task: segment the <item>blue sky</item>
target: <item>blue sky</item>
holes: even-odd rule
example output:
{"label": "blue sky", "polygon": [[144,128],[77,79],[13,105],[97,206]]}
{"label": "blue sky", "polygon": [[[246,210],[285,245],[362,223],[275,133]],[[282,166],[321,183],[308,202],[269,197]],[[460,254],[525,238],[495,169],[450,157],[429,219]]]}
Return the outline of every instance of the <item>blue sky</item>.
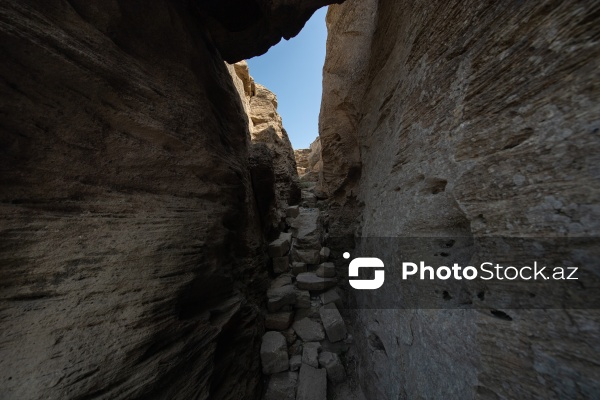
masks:
{"label": "blue sky", "polygon": [[284,40],[274,46],[264,55],[247,60],[250,68],[250,73],[256,82],[265,86],[277,95],[278,101],[278,112],[282,117],[284,126],[295,149],[308,148],[310,144],[318,135],[318,119],[320,107],[322,90],[322,70],[325,57],[325,51],[327,33],[325,19],[327,8],[325,7],[317,11],[306,24],[300,34],[288,41]]}

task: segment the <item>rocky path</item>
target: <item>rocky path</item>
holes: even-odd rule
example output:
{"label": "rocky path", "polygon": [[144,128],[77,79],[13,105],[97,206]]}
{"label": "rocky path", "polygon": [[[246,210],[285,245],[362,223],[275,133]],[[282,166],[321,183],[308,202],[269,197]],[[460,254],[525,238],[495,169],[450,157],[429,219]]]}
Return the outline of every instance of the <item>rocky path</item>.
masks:
{"label": "rocky path", "polygon": [[318,200],[312,191],[304,190],[302,206],[289,207],[286,211],[288,229],[269,245],[269,254],[272,259],[273,270],[276,275],[267,293],[268,301],[265,322],[266,332],[262,339],[260,354],[263,374],[268,382],[263,400],[292,400],[361,399],[349,389],[343,358],[351,348],[352,338],[338,309],[342,307],[342,301],[338,291],[335,265],[330,259],[330,250],[326,247],[328,215],[322,211],[324,202]]}

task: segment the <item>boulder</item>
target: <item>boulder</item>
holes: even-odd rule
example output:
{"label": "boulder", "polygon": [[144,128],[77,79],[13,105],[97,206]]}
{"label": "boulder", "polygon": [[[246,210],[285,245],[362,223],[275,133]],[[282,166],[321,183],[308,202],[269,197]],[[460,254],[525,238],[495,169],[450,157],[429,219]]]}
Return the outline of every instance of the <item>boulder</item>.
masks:
{"label": "boulder", "polygon": [[338,309],[342,307],[342,301],[340,296],[336,288],[333,288],[323,293],[320,296],[322,304],[325,305],[332,303],[335,304]]}
{"label": "boulder", "polygon": [[293,311],[284,311],[268,314],[265,318],[265,328],[269,330],[283,331],[289,328],[293,320],[294,315]]}
{"label": "boulder", "polygon": [[280,310],[284,307],[288,305],[293,305],[296,300],[296,296],[295,289],[293,285],[289,285],[281,287],[267,290],[267,295],[268,301],[267,305],[269,312],[275,312]]}
{"label": "boulder", "polygon": [[290,218],[297,218],[300,212],[299,206],[291,206],[286,209],[286,216]]}
{"label": "boulder", "polygon": [[325,369],[318,369],[303,363],[300,370],[296,400],[326,400],[327,396],[327,374]]}
{"label": "boulder", "polygon": [[314,321],[307,318],[302,319],[294,322],[293,326],[292,326],[297,335],[305,342],[319,341],[325,339],[325,334],[323,330],[323,326],[319,323]]}
{"label": "boulder", "polygon": [[269,244],[268,249],[269,256],[273,258],[277,257],[281,257],[285,256],[288,252],[290,248],[291,242],[291,233],[284,233],[282,232],[279,237],[279,238]]}
{"label": "boulder", "polygon": [[327,334],[328,339],[332,342],[340,341],[345,339],[347,334],[347,330],[344,322],[341,315],[338,310],[335,304],[331,303],[327,305],[320,308],[320,314],[323,325]]}
{"label": "boulder", "polygon": [[297,281],[297,287],[300,289],[314,291],[321,291],[326,290],[333,287],[337,284],[337,280],[333,278],[322,278],[311,272],[301,273],[296,277]]}
{"label": "boulder", "polygon": [[291,271],[294,276],[304,272],[307,272],[307,267],[305,263],[301,262],[293,262],[292,264]]}
{"label": "boulder", "polygon": [[296,293],[296,298],[295,307],[301,309],[306,309],[311,307],[311,302],[310,295],[309,291],[301,290],[297,290]]}
{"label": "boulder", "polygon": [[318,358],[319,365],[327,370],[327,378],[333,383],[339,383],[345,380],[345,371],[343,366],[337,354],[330,352],[322,352]]}
{"label": "boulder", "polygon": [[279,274],[284,273],[289,271],[289,259],[288,255],[283,257],[274,257],[273,260],[273,271],[275,274]]}
{"label": "boulder", "polygon": [[292,283],[292,276],[289,274],[283,274],[274,279],[271,283],[270,288],[273,289],[279,288],[284,286],[291,285]]}
{"label": "boulder", "polygon": [[285,338],[280,332],[271,332],[264,333],[262,341],[260,352],[263,373],[269,375],[285,371],[289,368],[287,349],[287,346]]}
{"label": "boulder", "polygon": [[312,264],[312,265],[320,263],[319,248],[313,249],[299,249],[294,245],[292,252],[292,261],[299,262],[307,264]]}
{"label": "boulder", "polygon": [[303,344],[303,348],[302,359],[302,363],[309,365],[315,368],[319,368],[319,351],[321,350],[321,346],[319,342],[308,342]]}
{"label": "boulder", "polygon": [[289,367],[290,371],[298,371],[300,368],[302,364],[302,356],[300,355],[293,355],[290,359],[289,363]]}
{"label": "boulder", "polygon": [[292,234],[295,239],[294,246],[300,250],[321,248],[322,230],[320,220],[320,212],[316,209],[307,209],[301,208],[298,216],[293,221],[291,226],[292,230]]}
{"label": "boulder", "polygon": [[296,396],[296,386],[298,378],[298,372],[289,372],[289,371],[271,375],[264,398],[264,400],[295,400]]}
{"label": "boulder", "polygon": [[327,247],[323,247],[320,251],[320,261],[321,263],[325,262],[329,259],[330,255],[330,249]]}
{"label": "boulder", "polygon": [[327,263],[320,264],[317,270],[316,269],[316,274],[318,277],[325,278],[331,278],[335,277],[336,273],[334,264],[330,262],[325,262]]}

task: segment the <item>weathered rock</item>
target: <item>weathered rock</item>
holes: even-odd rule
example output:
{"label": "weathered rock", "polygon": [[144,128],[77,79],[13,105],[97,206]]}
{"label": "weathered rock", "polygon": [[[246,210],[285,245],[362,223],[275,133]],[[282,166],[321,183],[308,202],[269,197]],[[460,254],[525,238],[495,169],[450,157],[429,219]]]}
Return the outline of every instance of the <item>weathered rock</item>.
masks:
{"label": "weathered rock", "polygon": [[300,212],[299,207],[299,206],[295,205],[297,206],[291,206],[286,209],[286,216],[290,218],[294,218],[298,217]]}
{"label": "weathered rock", "polygon": [[305,263],[301,262],[294,262],[293,261],[291,270],[293,275],[295,276],[301,273],[306,272],[307,272],[307,267]]}
{"label": "weathered rock", "polygon": [[294,244],[295,248],[300,250],[313,249],[321,250],[321,239],[322,233],[320,221],[320,215],[319,210],[313,209],[301,208],[299,214],[292,222],[291,229],[292,227],[292,234],[295,239]]}
{"label": "weathered rock", "polygon": [[330,256],[330,249],[327,247],[322,247],[319,254],[320,256],[320,262],[322,263],[327,262]]}
{"label": "weathered rock", "polygon": [[327,262],[325,263],[320,264],[315,273],[318,277],[325,278],[332,278],[336,276],[335,266],[332,262]]}
{"label": "weathered rock", "polygon": [[261,360],[263,373],[268,375],[289,370],[287,347],[285,338],[280,332],[268,332],[263,335],[260,351]]}
{"label": "weathered rock", "polygon": [[315,368],[319,368],[319,351],[321,350],[321,346],[319,342],[307,342],[303,344],[302,363],[309,365]]}
{"label": "weathered rock", "polygon": [[315,141],[311,144],[309,149],[303,149],[295,150],[295,155],[299,177],[302,182],[319,182],[322,168],[320,137],[317,137]]}
{"label": "weathered rock", "polygon": [[270,243],[268,248],[269,256],[273,258],[283,257],[287,254],[290,248],[291,242],[291,234],[282,232],[279,237],[279,238]]}
{"label": "weathered rock", "polygon": [[297,285],[299,289],[314,291],[319,291],[326,290],[336,285],[337,280],[333,278],[321,278],[314,273],[308,272],[306,273],[302,273],[297,275]]}
{"label": "weathered rock", "polygon": [[311,342],[323,340],[325,337],[325,333],[321,324],[307,318],[303,318],[303,319],[295,321],[293,324],[293,328],[297,335],[305,342]]}
{"label": "weathered rock", "polygon": [[265,395],[264,400],[296,400],[296,387],[298,379],[298,372],[286,372],[278,373],[270,376]]}
{"label": "weathered rock", "polygon": [[298,355],[301,356],[302,354],[303,343],[302,340],[298,339],[289,347],[288,352],[290,356]]}
{"label": "weathered rock", "polygon": [[282,332],[282,333],[284,336],[288,345],[289,346],[293,344],[297,339],[297,337],[294,330],[291,328],[290,328]]}
{"label": "weathered rock", "polygon": [[311,249],[301,250],[294,246],[292,249],[292,258],[294,262],[298,262],[306,264],[310,264],[314,265],[319,263],[320,259],[319,254],[319,248],[315,249]]}
{"label": "weathered rock", "polygon": [[289,271],[289,259],[288,255],[283,257],[276,257],[272,259],[273,263],[273,271],[275,274],[279,274],[284,273]]}
{"label": "weathered rock", "polygon": [[284,307],[288,305],[293,305],[296,300],[296,291],[293,285],[289,285],[281,287],[267,290],[267,295],[268,301],[267,305],[269,312],[275,312],[280,310]]}
{"label": "weathered rock", "polygon": [[[592,12],[590,3],[563,3],[557,9],[548,1],[524,3],[516,9],[507,3],[494,8],[475,1],[444,3],[445,12],[438,12],[442,2],[420,3],[349,0],[342,5],[330,7],[327,19],[329,32],[320,125],[324,185],[330,197],[332,238],[341,238],[345,234],[376,238],[403,236],[469,237],[473,236],[518,237],[571,235],[582,229],[596,238],[599,231],[597,202],[599,190],[598,170],[589,168],[599,151],[598,136],[591,133],[597,128],[599,104],[598,88],[589,86],[599,73],[600,49],[596,41],[600,27],[585,18]],[[356,348],[361,367],[361,384],[368,398],[550,398],[584,397],[600,388],[600,372],[574,354],[591,348],[598,359],[597,337],[583,326],[597,326],[600,316],[597,311],[550,310],[505,310],[512,321],[495,317],[490,311],[402,309],[375,310],[382,302],[389,305],[401,293],[405,300],[414,295],[402,279],[386,275],[385,285],[374,295],[368,291],[349,291],[359,309],[354,316]],[[362,252],[392,259],[390,251],[379,245],[361,247]],[[561,257],[548,248],[546,256],[576,263],[574,256]],[[529,259],[531,254],[512,254],[513,259]],[[556,35],[548,39],[548,26],[556,27]],[[473,293],[479,292],[463,279],[461,283]],[[472,259],[486,260],[483,250]],[[455,257],[457,247],[443,251]],[[350,248],[336,245],[342,252]]]}
{"label": "weathered rock", "polygon": [[273,289],[279,288],[284,286],[291,285],[292,283],[292,276],[289,274],[282,274],[275,278],[271,283],[270,288]]}
{"label": "weathered rock", "polygon": [[296,400],[326,400],[327,392],[327,374],[325,369],[317,369],[303,363],[300,370]]}
{"label": "weathered rock", "polygon": [[319,354],[318,361],[320,366],[326,369],[327,373],[327,378],[333,383],[339,383],[344,381],[346,376],[344,368],[337,354],[329,352],[322,352]]}
{"label": "weathered rock", "polygon": [[300,355],[293,355],[290,359],[289,366],[290,364],[290,371],[298,371],[300,368],[302,364],[302,356]]}
{"label": "weathered rock", "polygon": [[297,290],[296,293],[296,298],[295,307],[301,309],[306,309],[311,307],[311,302],[310,295],[309,291],[303,290]]}
{"label": "weathered rock", "polygon": [[265,329],[270,330],[283,331],[289,328],[293,320],[294,314],[292,311],[283,311],[281,312],[271,313],[266,315],[265,320]]}
{"label": "weathered rock", "polygon": [[345,339],[347,334],[347,330],[344,321],[335,304],[331,303],[327,305],[320,308],[320,313],[321,319],[329,340],[334,343]]}
{"label": "weathered rock", "polygon": [[320,296],[322,304],[325,305],[332,303],[334,303],[338,309],[342,307],[342,301],[340,296],[336,288],[333,288],[323,293]]}

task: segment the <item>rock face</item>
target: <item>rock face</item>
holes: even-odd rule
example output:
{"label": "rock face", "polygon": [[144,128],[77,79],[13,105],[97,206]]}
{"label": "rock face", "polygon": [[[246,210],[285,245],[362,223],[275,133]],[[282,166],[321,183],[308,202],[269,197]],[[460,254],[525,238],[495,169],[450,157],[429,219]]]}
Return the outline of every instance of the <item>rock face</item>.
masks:
{"label": "rock face", "polygon": [[[252,151],[264,153],[268,153],[270,160],[266,163],[272,172],[261,171],[253,175],[253,181],[257,183],[254,190],[259,193],[275,193],[274,199],[269,202],[268,198],[262,201],[261,215],[265,224],[274,231],[278,229],[281,221],[285,216],[285,208],[299,203],[301,195],[294,152],[280,116],[277,112],[277,99],[275,95],[262,85],[255,83],[249,72],[246,61],[242,61],[228,67],[233,79],[246,113],[251,135]],[[263,182],[265,176],[273,175],[273,183]],[[274,187],[269,187],[270,183]]]}
{"label": "rock face", "polygon": [[[329,32],[320,125],[323,165],[323,181],[331,200],[331,235],[357,234],[362,237],[433,236],[598,236],[600,179],[598,174],[600,95],[596,82],[600,78],[599,25],[593,21],[591,6],[566,1],[555,7],[549,1],[494,4],[475,2],[414,2],[350,0],[340,6],[331,6],[327,18]],[[598,359],[597,336],[585,327],[599,326],[599,312],[592,310],[506,310],[506,314],[464,310],[364,310],[374,307],[377,298],[392,298],[405,290],[392,275],[375,295],[352,291],[358,309],[354,316],[355,338],[360,356],[359,374],[367,398],[513,398],[533,396],[543,398],[593,397],[600,389],[599,364],[581,353]],[[369,249],[368,256],[377,256],[377,247]],[[332,247],[333,253],[350,249]]]}
{"label": "rock face", "polygon": [[323,166],[321,158],[321,144],[320,137],[317,137],[315,141],[311,144],[309,149],[299,149],[294,151],[297,167],[298,174],[302,182],[320,182],[322,167]]}
{"label": "rock face", "polygon": [[[258,354],[262,332],[258,304],[263,302],[266,286],[266,258],[259,206],[279,201],[281,195],[268,189],[278,185],[277,151],[264,144],[263,151],[250,149],[250,132],[244,107],[220,54],[233,61],[260,53],[282,37],[292,36],[324,1],[282,2],[250,1],[205,2],[139,1],[69,1],[44,2],[8,0],[0,5],[0,40],[2,44],[0,122],[0,202],[1,270],[0,399],[126,398],[213,399],[255,398],[262,389]],[[260,88],[257,99],[275,106],[268,93]],[[217,3],[226,4],[229,19],[224,20]],[[243,8],[261,8],[259,20]]]}

